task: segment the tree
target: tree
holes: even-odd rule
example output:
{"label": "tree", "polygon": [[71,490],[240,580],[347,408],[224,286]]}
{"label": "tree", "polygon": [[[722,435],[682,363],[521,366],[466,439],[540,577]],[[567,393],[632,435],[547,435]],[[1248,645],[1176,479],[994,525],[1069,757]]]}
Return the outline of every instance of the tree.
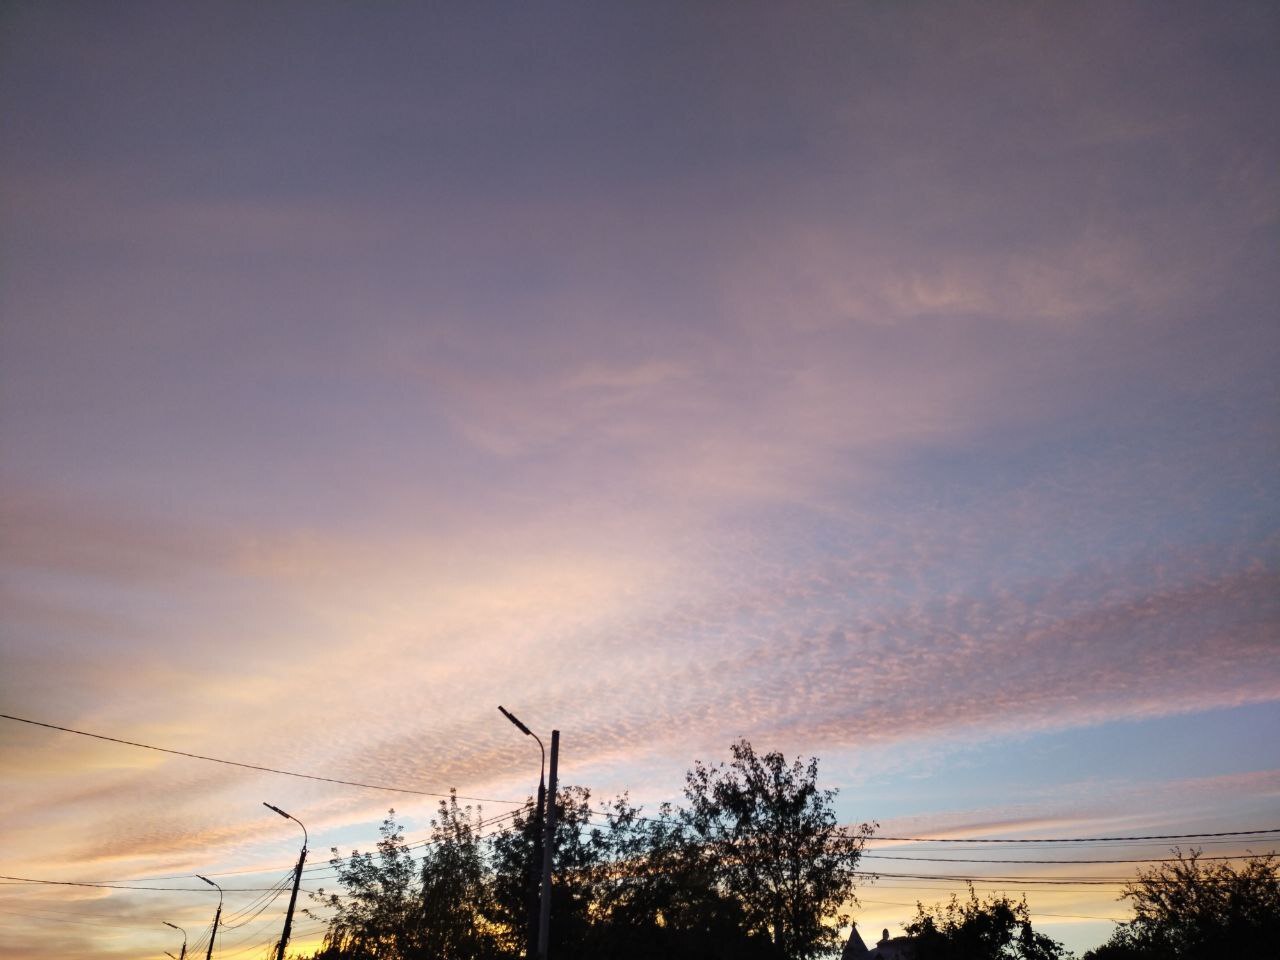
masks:
{"label": "tree", "polygon": [[[337,871],[337,880],[346,892],[341,896],[322,889],[311,895],[314,901],[332,912],[323,947],[316,955],[317,960],[358,960],[405,956],[411,944],[412,932],[417,926],[413,921],[417,901],[413,859],[404,841],[403,828],[395,822],[393,808],[380,827],[381,838],[377,844],[377,854],[355,850],[345,861],[334,847],[330,863]],[[315,911],[307,910],[308,915],[315,917]]]}
{"label": "tree", "polygon": [[502,927],[494,923],[496,908],[481,833],[481,813],[479,808],[459,807],[455,791],[451,791],[449,800],[440,802],[437,817],[431,821],[432,836],[425,847],[421,870],[420,914],[413,949],[414,956],[436,960],[485,960],[503,955]]}
{"label": "tree", "polygon": [[716,891],[740,905],[745,932],[769,938],[778,957],[801,960],[831,951],[837,944],[838,930],[848,919],[838,914],[839,908],[853,899],[856,865],[866,838],[872,834],[873,825],[863,824],[850,834],[840,827],[832,809],[836,791],[817,789],[817,760],[787,762],[780,752],[758,755],[745,738],[731,746],[732,761],[711,767],[697,762],[687,775],[685,793],[690,807],[682,814],[715,878]]}
{"label": "tree", "polygon": [[703,856],[702,846],[669,804],[662,805],[655,816],[645,816],[623,796],[601,811],[608,825],[600,838],[600,846],[607,854],[606,866],[597,880],[592,940],[586,956],[626,960],[648,960],[654,956],[674,960],[770,960],[776,955],[768,938],[747,934],[741,905],[718,890],[715,860]]}
{"label": "tree", "polygon": [[928,907],[918,903],[916,917],[905,929],[912,942],[912,960],[1060,960],[1070,956],[1058,942],[1033,930],[1025,899],[1014,901],[1005,896],[993,896],[981,902],[970,885],[968,899],[964,901],[953,895],[947,903]]}
{"label": "tree", "polygon": [[[560,959],[589,955],[585,951],[597,913],[598,883],[609,858],[602,832],[591,828],[590,791],[583,787],[567,786],[558,790],[554,799],[557,818],[553,859],[554,864],[549,952]],[[534,805],[530,802],[512,818],[510,825],[495,835],[492,839],[496,920],[511,931],[525,931],[529,905],[527,880],[532,865],[538,861],[542,841]]]}
{"label": "tree", "polygon": [[[831,810],[835,793],[816,788],[817,761],[787,763],[780,753],[758,756],[748,742],[733,745],[731,763],[710,767],[696,762],[686,780],[687,809],[665,805],[653,816],[643,816],[624,796],[595,811],[586,788],[566,786],[550,799],[556,810],[550,953],[559,960],[607,957],[613,960],[806,960],[835,948],[840,907],[851,899],[857,860],[871,826],[843,831]],[[542,842],[532,800],[514,814],[505,828],[482,839],[480,813],[450,798],[441,803],[419,865],[414,859],[391,810],[375,852],[332,858],[342,893],[320,891],[312,897],[328,926],[324,945],[312,960],[514,960],[529,946],[530,878]]]}
{"label": "tree", "polygon": [[1238,867],[1228,862],[1203,863],[1198,849],[1184,855],[1180,849],[1173,850],[1176,859],[1139,872],[1137,878],[1126,886],[1121,896],[1132,902],[1135,918],[1121,926],[1106,944],[1085,955],[1085,960],[1198,960],[1211,957],[1259,957],[1273,955],[1280,940],[1280,863],[1274,854],[1251,857]]}

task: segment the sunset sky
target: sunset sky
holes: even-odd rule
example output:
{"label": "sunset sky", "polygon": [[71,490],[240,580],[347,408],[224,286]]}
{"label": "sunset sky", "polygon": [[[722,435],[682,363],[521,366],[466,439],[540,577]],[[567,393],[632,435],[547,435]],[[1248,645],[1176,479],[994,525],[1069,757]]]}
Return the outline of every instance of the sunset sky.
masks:
{"label": "sunset sky", "polygon": [[[539,732],[562,731],[561,780],[652,805],[679,795],[693,760],[723,760],[733,739],[819,760],[844,822],[878,821],[885,836],[1036,839],[1280,829],[1280,55],[1280,7],[1263,3],[330,3],[6,2],[0,18],[0,711],[12,716],[249,764],[496,801],[523,799],[536,785],[538,750],[496,712],[501,702]],[[388,807],[422,840],[435,799],[279,776],[129,747],[0,719],[0,872],[4,877],[186,888],[154,892],[0,881],[0,956],[37,960],[157,956],[180,945],[163,920],[207,932],[217,895],[190,875],[222,876],[231,913],[291,868],[301,832],[260,806],[278,804],[306,823],[317,868],[332,846],[368,848]],[[998,887],[1028,897],[1038,927],[1078,950],[1099,944],[1128,912],[1116,886],[1031,883],[1032,879],[1126,878],[1137,865],[1015,865],[866,859],[869,871],[1029,878]],[[879,842],[878,856],[1132,858],[1167,856],[1172,843],[993,848]],[[862,931],[902,930],[918,900],[943,900],[957,883],[889,878],[859,889]],[[222,935],[215,956],[258,959],[279,934],[279,900],[257,920]],[[1276,833],[1203,844],[1208,855],[1275,849]]]}

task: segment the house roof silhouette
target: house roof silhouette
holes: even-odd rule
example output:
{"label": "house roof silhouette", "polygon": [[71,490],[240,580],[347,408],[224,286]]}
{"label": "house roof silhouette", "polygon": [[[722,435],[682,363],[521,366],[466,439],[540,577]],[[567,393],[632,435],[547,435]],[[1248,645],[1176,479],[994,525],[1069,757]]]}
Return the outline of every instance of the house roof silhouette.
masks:
{"label": "house roof silhouette", "polygon": [[905,936],[890,938],[888,929],[883,930],[881,939],[872,947],[868,948],[862,938],[855,922],[841,955],[841,960],[909,960],[911,939]]}

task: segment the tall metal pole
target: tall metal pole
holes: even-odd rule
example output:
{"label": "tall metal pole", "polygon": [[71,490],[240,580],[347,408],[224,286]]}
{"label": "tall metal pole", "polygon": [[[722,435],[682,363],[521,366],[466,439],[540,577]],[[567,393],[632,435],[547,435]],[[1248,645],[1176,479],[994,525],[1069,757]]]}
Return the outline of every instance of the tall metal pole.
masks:
{"label": "tall metal pole", "polygon": [[528,953],[529,960],[534,960],[539,926],[540,908],[539,891],[541,874],[541,859],[538,840],[544,832],[546,793],[546,749],[541,739],[513,714],[500,704],[497,708],[508,720],[527,736],[532,737],[539,745],[541,756],[540,776],[534,825],[535,829],[534,852],[530,859],[530,869],[528,895],[529,917],[527,927]]}
{"label": "tall metal pole", "polygon": [[220,920],[220,916],[223,903],[223,890],[218,884],[201,875],[195,875],[200,879],[219,890],[219,902],[215,916],[206,955],[206,960],[211,960],[212,953]]}
{"label": "tall metal pole", "polygon": [[547,960],[549,940],[549,928],[552,886],[552,867],[556,821],[556,808],[559,731],[553,729],[552,734],[549,781],[548,785],[545,824],[545,834],[542,864],[542,879],[539,923],[538,952],[539,960]]}
{"label": "tall metal pole", "polygon": [[309,837],[306,828],[301,821],[272,804],[266,802],[262,804],[280,815],[297,823],[304,830],[304,841],[294,873],[294,878],[291,896],[286,915],[282,936],[280,940],[277,955],[277,960],[284,960],[286,947],[290,937],[292,921],[303,868],[308,850]]}
{"label": "tall metal pole", "polygon": [[184,929],[167,921],[162,921],[163,924],[181,932],[184,938],[181,950],[181,955],[179,960],[185,960],[185,956],[187,945],[187,934]]}

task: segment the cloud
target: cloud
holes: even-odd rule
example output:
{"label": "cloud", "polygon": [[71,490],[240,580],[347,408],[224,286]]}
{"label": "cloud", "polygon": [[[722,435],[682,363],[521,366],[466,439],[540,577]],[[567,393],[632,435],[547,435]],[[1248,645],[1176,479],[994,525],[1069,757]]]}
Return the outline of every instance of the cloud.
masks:
{"label": "cloud", "polygon": [[[3,95],[19,135],[6,139],[4,331],[3,698],[9,711],[143,742],[345,779],[518,799],[530,789],[537,750],[496,715],[502,702],[539,730],[563,730],[565,779],[670,798],[692,759],[717,760],[737,735],[788,753],[820,754],[853,783],[870,769],[914,784],[972,744],[1280,699],[1276,558],[1274,253],[1275,198],[1272,15],[1254,7],[1220,15],[1007,7],[993,17],[931,7],[778,11],[765,5],[728,19],[690,9],[649,22],[601,9],[545,45],[542,22],[451,18],[423,29],[417,13],[323,14],[298,35],[268,16],[249,31],[218,12],[138,30],[35,10],[22,14]],[[294,841],[258,804],[298,805],[324,843],[361,843],[388,804],[420,822],[435,800],[338,788],[4,725],[0,733],[11,791],[0,804],[25,862],[123,874],[289,862]],[[1225,782],[1173,783],[1174,801],[1112,783],[1071,784],[1067,803],[1041,793],[921,813],[917,825],[964,831],[1063,829],[1201,815],[1220,796],[1237,813],[1273,802],[1272,775],[1255,771]],[[502,70],[473,72],[480,46]]]}

